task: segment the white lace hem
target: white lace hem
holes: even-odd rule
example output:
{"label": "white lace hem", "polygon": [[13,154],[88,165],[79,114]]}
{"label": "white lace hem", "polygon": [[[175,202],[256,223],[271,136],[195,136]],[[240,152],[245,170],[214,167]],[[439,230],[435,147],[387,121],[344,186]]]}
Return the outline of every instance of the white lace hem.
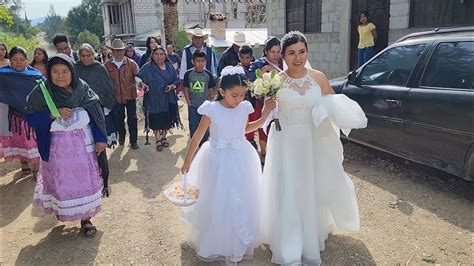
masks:
{"label": "white lace hem", "polygon": [[[96,209],[97,207],[101,206],[102,196],[102,187],[100,190],[93,195],[81,198],[69,200],[60,200],[56,199],[53,195],[49,194],[43,194],[35,189],[33,201],[39,201],[43,208],[51,209],[58,213],[58,215],[71,215],[84,214],[91,211]],[[38,186],[42,188],[42,184]]]}
{"label": "white lace hem", "polygon": [[30,159],[34,159],[39,157],[40,156],[37,148],[32,149],[28,150],[28,149],[17,148],[7,147],[3,147],[4,157],[22,156],[23,157]]}

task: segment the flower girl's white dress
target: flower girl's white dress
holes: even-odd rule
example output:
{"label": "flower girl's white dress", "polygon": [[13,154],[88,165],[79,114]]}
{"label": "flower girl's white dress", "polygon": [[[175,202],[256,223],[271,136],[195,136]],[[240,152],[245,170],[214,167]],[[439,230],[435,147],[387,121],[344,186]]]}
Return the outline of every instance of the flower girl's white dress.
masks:
{"label": "flower girl's white dress", "polygon": [[191,225],[191,243],[195,248],[197,254],[203,261],[224,260],[235,262],[253,255],[258,229],[258,203],[262,175],[259,157],[256,151],[246,139],[244,135],[249,113],[253,112],[252,106],[248,101],[244,101],[234,108],[225,108],[219,101],[211,102],[207,101],[198,108],[198,113],[211,117],[210,134],[210,140],[204,143],[196,155],[187,174],[189,182],[200,189],[199,200],[192,206],[183,208],[183,216]]}
{"label": "flower girl's white dress", "polygon": [[273,124],[269,134],[267,153],[262,182],[260,241],[269,244],[272,252],[272,262],[282,264],[298,264],[302,263],[321,264],[320,251],[325,249],[324,242],[330,232],[357,232],[359,228],[359,215],[356,195],[353,183],[342,168],[343,148],[339,138],[339,128],[347,135],[352,128],[362,128],[366,126],[367,120],[359,105],[343,95],[321,95],[321,87],[308,75],[300,79],[286,78],[283,88],[277,93],[278,115],[282,130],[276,132]]}

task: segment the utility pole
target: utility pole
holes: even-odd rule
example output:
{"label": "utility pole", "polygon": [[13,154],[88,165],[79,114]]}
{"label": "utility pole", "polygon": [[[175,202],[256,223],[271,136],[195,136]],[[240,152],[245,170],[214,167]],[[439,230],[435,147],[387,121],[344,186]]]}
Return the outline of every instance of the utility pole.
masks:
{"label": "utility pole", "polygon": [[155,4],[157,12],[158,22],[158,24],[160,28],[161,45],[162,47],[166,47],[166,40],[164,22],[164,12],[162,0],[155,0]]}

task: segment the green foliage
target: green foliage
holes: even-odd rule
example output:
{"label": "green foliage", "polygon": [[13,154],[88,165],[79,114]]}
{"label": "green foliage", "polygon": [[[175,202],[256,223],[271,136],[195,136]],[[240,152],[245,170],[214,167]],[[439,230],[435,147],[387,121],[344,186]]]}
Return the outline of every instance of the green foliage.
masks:
{"label": "green foliage", "polygon": [[172,31],[172,37],[171,39],[174,44],[176,50],[182,50],[185,46],[189,44],[190,42],[187,36],[185,27],[181,27],[179,28],[173,28]]}
{"label": "green foliage", "polygon": [[29,59],[32,59],[32,56],[35,48],[39,46],[39,44],[36,38],[30,38],[28,39],[21,35],[18,35],[14,33],[10,33],[0,32],[0,40],[5,43],[8,49],[10,49],[15,46],[20,46],[26,49],[28,53]]}
{"label": "green foliage", "polygon": [[77,45],[79,45],[85,43],[89,43],[91,46],[96,48],[100,46],[100,41],[98,37],[94,34],[87,30],[83,30],[85,31],[79,33],[77,36],[76,41],[77,39]]}
{"label": "green foliage", "polygon": [[22,12],[22,2],[19,0],[15,0],[12,4],[8,6],[5,4],[0,4],[0,23],[0,28],[2,31],[14,33],[22,35],[26,38],[34,38],[37,34],[39,30],[31,26],[30,22],[26,19],[22,17],[23,13]]}
{"label": "green foliage", "polygon": [[53,5],[51,5],[46,19],[45,20],[41,25],[41,29],[46,33],[46,38],[48,41],[52,41],[52,40],[57,33],[61,33],[65,32],[64,29],[64,20],[58,15],[56,13],[54,9]]}
{"label": "green foliage", "polygon": [[0,4],[0,21],[3,25],[3,23],[8,27],[12,27],[13,23],[13,17],[8,9],[5,4]]}
{"label": "green foliage", "polygon": [[82,0],[82,2],[80,5],[75,7],[70,10],[66,19],[65,20],[65,26],[68,36],[70,36],[70,42],[74,44],[81,44],[78,40],[78,35],[86,30],[92,33],[96,36],[104,36],[103,25],[103,21],[102,10],[100,4],[100,0]]}

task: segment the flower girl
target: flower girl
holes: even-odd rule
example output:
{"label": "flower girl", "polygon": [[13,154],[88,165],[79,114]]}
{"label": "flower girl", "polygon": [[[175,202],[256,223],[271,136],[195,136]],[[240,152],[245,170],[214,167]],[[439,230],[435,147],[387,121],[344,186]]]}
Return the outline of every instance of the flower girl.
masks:
{"label": "flower girl", "polygon": [[[204,261],[225,260],[229,262],[237,262],[245,258],[250,258],[256,245],[258,222],[258,201],[262,174],[259,157],[256,151],[249,142],[245,140],[245,133],[254,131],[260,128],[271,110],[275,108],[277,101],[270,99],[266,101],[262,112],[262,116],[259,120],[249,123],[248,115],[254,111],[250,102],[244,100],[247,89],[247,78],[242,67],[228,67],[223,69],[217,97],[215,102],[206,101],[197,110],[203,117],[196,132],[193,137],[182,167],[181,172],[186,173],[189,183],[201,189],[197,203],[189,207],[183,208],[183,217],[191,224],[191,243],[200,259]],[[198,146],[208,127],[210,127],[210,140],[202,145],[191,164],[192,158]]]}

